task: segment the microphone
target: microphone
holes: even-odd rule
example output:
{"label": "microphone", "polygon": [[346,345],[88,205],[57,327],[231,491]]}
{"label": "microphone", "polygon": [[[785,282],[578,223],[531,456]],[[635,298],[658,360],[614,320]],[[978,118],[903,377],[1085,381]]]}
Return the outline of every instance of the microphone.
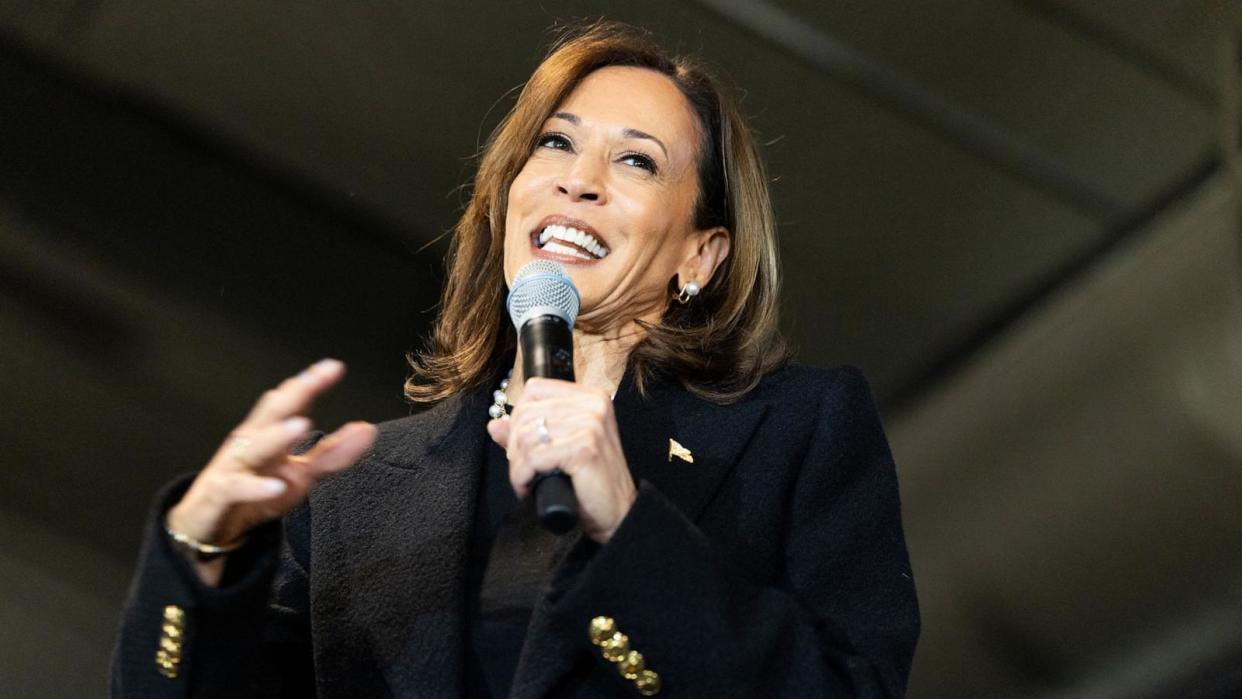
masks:
{"label": "microphone", "polygon": [[[574,381],[572,330],[578,314],[580,302],[579,293],[561,265],[549,260],[539,259],[524,265],[515,276],[507,301],[507,307],[513,323],[518,332],[524,378],[541,377]],[[559,470],[538,474],[533,483],[536,513],[543,527],[558,534],[566,533],[578,523],[578,503],[569,477]]]}

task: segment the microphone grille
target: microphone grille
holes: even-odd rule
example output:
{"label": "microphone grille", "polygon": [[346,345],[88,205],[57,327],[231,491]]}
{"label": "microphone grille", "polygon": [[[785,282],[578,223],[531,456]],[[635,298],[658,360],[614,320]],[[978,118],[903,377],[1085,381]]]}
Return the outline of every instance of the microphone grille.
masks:
{"label": "microphone grille", "polygon": [[538,259],[525,264],[517,273],[508,296],[507,307],[514,326],[519,330],[527,320],[538,315],[555,315],[566,321],[569,327],[573,328],[579,311],[580,299],[578,291],[562,266],[550,260]]}

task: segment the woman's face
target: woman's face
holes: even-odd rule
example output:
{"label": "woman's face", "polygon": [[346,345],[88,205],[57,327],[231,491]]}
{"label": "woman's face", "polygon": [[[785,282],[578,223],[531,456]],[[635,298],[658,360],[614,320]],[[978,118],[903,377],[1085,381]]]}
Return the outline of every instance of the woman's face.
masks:
{"label": "woman's face", "polygon": [[724,229],[694,230],[693,210],[698,190],[697,163],[700,135],[697,119],[688,101],[670,79],[652,70],[633,67],[607,67],[588,74],[545,123],[535,149],[509,189],[504,256],[505,281],[511,284],[516,272],[532,259],[543,258],[562,263],[583,298],[581,320],[600,328],[617,327],[634,318],[658,321],[670,301],[667,286],[674,276],[704,285],[729,248]]}

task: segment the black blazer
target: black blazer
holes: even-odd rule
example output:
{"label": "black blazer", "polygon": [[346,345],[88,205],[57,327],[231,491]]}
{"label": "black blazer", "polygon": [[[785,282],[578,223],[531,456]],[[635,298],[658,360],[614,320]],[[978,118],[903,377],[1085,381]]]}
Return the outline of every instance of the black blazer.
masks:
{"label": "black blazer", "polygon": [[[820,370],[791,366],[769,375],[744,401],[717,406],[668,383],[653,385],[645,403],[627,378],[614,401],[624,448],[639,489],[637,501],[607,546],[575,534],[564,536],[565,559],[534,610],[511,696],[640,696],[588,638],[591,618],[608,615],[661,680],[663,696],[902,696],[920,626],[915,591],[901,527],[894,466],[866,382],[855,369]],[[355,466],[314,489],[308,501],[278,525],[262,526],[230,561],[222,589],[205,588],[168,544],[158,524],[189,483],[185,480],[164,492],[153,512],[114,656],[112,691],[117,696],[319,695],[324,697],[455,696],[463,691],[467,565],[491,390],[452,398],[423,413],[382,425],[376,447]],[[183,612],[174,678],[158,673],[155,658],[170,605]],[[693,464],[670,454],[670,438],[691,451]]]}

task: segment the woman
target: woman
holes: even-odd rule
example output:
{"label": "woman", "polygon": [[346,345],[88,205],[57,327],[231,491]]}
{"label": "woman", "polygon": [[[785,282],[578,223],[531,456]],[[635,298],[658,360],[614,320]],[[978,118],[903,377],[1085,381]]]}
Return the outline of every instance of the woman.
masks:
{"label": "woman", "polygon": [[[917,606],[902,533],[893,465],[866,384],[855,370],[819,371],[789,365],[778,334],[776,241],[766,182],[752,137],[735,107],[702,68],[669,56],[632,28],[601,22],[559,42],[542,63],[484,149],[471,202],[455,231],[449,276],[431,349],[415,361],[407,395],[434,408],[378,427],[354,422],[319,440],[306,440],[309,404],[342,377],[343,366],[327,359],[267,393],[192,483],[174,484],[158,501],[124,620],[112,677],[115,694],[398,696],[618,696],[661,693],[688,696],[890,696],[903,694],[918,629]],[[504,309],[505,290],[523,264],[542,257],[562,262],[582,295],[582,311],[574,332],[576,383],[504,375],[522,366]],[[558,538],[538,528],[526,496],[535,475],[558,468],[569,475],[580,506],[581,532]],[[299,442],[314,442],[300,457],[287,454]]]}

